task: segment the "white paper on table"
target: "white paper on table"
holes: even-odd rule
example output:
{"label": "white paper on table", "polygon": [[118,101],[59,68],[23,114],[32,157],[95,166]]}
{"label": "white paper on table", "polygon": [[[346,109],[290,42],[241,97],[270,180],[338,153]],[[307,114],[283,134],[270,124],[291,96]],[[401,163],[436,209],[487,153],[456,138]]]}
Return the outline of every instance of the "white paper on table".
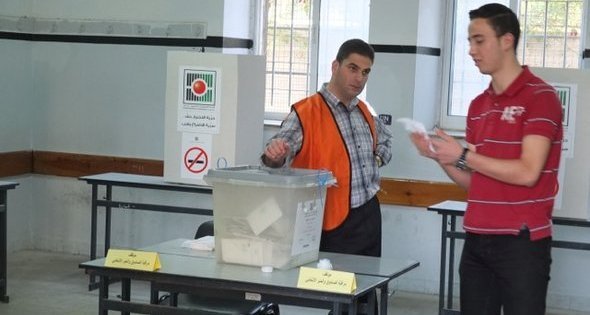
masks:
{"label": "white paper on table", "polygon": [[205,236],[200,238],[192,240],[187,240],[183,242],[181,246],[184,247],[193,249],[198,250],[209,251],[213,251],[215,247],[215,245],[214,236]]}

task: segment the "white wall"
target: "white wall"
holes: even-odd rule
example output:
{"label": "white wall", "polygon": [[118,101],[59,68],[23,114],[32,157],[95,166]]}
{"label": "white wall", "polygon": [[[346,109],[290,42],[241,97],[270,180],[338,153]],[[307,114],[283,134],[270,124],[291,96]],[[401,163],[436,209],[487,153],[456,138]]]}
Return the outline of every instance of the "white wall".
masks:
{"label": "white wall", "polygon": [[2,15],[19,16],[25,16],[30,14],[32,9],[32,0],[13,1],[9,0],[0,0],[0,12],[2,12]]}
{"label": "white wall", "polygon": [[32,118],[33,114],[31,106],[34,89],[32,85],[25,83],[32,81],[31,57],[30,50],[31,44],[27,42],[18,42],[0,41],[0,68],[5,75],[0,76],[0,95],[2,96],[0,100],[0,124],[2,132],[0,132],[0,152],[4,152],[24,150],[31,150],[31,140]]}
{"label": "white wall", "polygon": [[[0,60],[0,67],[10,72],[10,80],[0,79],[0,91],[3,96],[0,120],[0,152],[29,149],[163,159],[164,109],[166,51],[172,48],[143,46],[32,42],[0,40],[0,54],[11,57]],[[50,176],[34,175],[10,178],[21,183],[17,190],[9,191],[9,251],[32,248],[73,253],[89,253],[90,203],[90,185],[76,179]],[[213,0],[190,1],[120,0],[98,1],[83,0],[38,0],[31,2],[0,0],[1,14],[27,15],[50,18],[93,19],[141,21],[206,21],[208,34],[212,36],[243,36],[233,30],[226,35],[227,16],[236,16],[236,12],[229,12],[223,1]],[[440,94],[440,56],[379,53],[367,87],[367,100],[381,112],[390,114],[395,118],[412,116],[426,106],[434,106]],[[411,258],[421,262],[420,269],[405,276],[395,285],[398,289],[434,293],[438,291],[440,217],[421,208],[383,205],[384,256]],[[400,0],[374,0],[371,4],[372,11],[369,41],[373,44],[396,45],[412,45],[440,48],[442,29],[437,26],[444,17],[440,2],[435,0],[408,1]],[[113,246],[140,246],[176,237],[192,237],[196,227],[205,217],[175,214],[114,210]],[[590,310],[590,281],[585,270],[590,263],[590,253],[555,249],[549,305]],[[393,124],[394,144],[392,163],[383,170],[383,176],[438,181],[449,181],[434,163],[417,156],[401,126]],[[156,201],[211,207],[210,196],[199,198],[184,194],[122,190],[117,196],[143,202]],[[590,230],[578,228],[556,228],[556,236],[590,239]],[[264,137],[268,138],[277,130],[266,126]],[[102,210],[98,218],[105,218]]]}
{"label": "white wall", "polygon": [[73,44],[34,42],[32,50],[32,58],[35,74],[32,84],[37,87],[34,94],[36,107],[35,111],[34,142],[33,147],[38,150],[149,158],[163,160],[164,129],[162,123],[164,119],[166,62],[166,51],[171,48],[125,45]]}
{"label": "white wall", "polygon": [[[0,68],[4,74],[0,78],[0,119],[0,152],[6,152],[24,150],[31,150],[31,142],[32,114],[31,107],[34,90],[32,85],[26,83],[32,81],[31,55],[30,50],[32,45],[28,42],[14,41],[0,41]],[[0,28],[9,24],[16,25],[16,18],[14,23],[1,18],[3,16],[23,17],[31,13],[31,0],[16,1],[0,0]]]}
{"label": "white wall", "polygon": [[[382,169],[382,177],[388,177],[443,181],[450,181],[444,173],[431,161],[421,158],[411,144],[401,124],[395,123],[396,118],[413,117],[422,121],[429,127],[433,125],[436,115],[435,106],[438,102],[440,93],[440,80],[441,58],[437,56],[409,53],[377,53],[374,66],[367,84],[367,99],[379,113],[392,115],[394,123],[391,127],[394,134],[392,163]],[[410,2],[398,1],[372,1],[369,40],[371,44],[392,45],[421,46],[427,48],[438,48],[443,34],[440,29],[444,16],[441,1],[423,0]],[[429,10],[418,10],[425,7]]]}

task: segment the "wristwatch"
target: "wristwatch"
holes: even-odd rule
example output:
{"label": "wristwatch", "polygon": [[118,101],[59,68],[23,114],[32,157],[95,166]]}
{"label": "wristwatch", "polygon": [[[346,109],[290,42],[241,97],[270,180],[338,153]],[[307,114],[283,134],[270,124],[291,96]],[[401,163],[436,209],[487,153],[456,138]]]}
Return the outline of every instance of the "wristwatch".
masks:
{"label": "wristwatch", "polygon": [[381,157],[379,155],[375,155],[375,159],[378,167],[381,167],[383,164]]}
{"label": "wristwatch", "polygon": [[457,161],[456,160],[455,166],[456,168],[461,170],[465,170],[469,167],[467,166],[466,157],[468,151],[469,153],[469,149],[465,147],[462,152],[462,153]]}

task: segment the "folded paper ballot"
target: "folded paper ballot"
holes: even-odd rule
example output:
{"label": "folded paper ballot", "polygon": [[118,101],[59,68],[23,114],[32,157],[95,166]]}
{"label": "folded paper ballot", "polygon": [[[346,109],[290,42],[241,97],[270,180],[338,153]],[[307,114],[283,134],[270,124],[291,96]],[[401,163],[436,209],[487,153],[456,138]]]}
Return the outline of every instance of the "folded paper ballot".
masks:
{"label": "folded paper ballot", "polygon": [[406,130],[407,131],[411,133],[418,133],[423,134],[427,139],[428,137],[428,133],[427,135],[426,129],[423,123],[420,122],[409,118],[398,118],[396,121],[403,124]]}
{"label": "folded paper ballot", "polygon": [[200,238],[192,240],[187,240],[183,242],[181,246],[184,247],[193,249],[198,250],[209,251],[213,251],[215,246],[214,236],[205,236]]}
{"label": "folded paper ballot", "polygon": [[[418,133],[423,135],[425,139],[430,141],[430,138],[423,123],[420,122],[409,118],[398,118],[396,121],[403,124],[406,130],[407,131],[411,133]],[[429,141],[429,148],[432,152],[436,152],[431,142]]]}

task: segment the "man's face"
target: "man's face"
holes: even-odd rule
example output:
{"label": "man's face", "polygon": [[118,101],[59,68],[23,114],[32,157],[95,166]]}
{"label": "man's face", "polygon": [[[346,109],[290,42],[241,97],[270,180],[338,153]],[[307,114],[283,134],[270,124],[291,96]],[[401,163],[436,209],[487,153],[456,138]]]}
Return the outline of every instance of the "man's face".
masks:
{"label": "man's face", "polygon": [[332,62],[332,81],[334,89],[333,93],[343,102],[347,103],[362,92],[368,79],[372,64],[370,58],[354,53],[352,53],[340,63],[337,61]]}
{"label": "man's face", "polygon": [[499,70],[502,65],[502,60],[506,53],[513,49],[511,45],[511,38],[512,34],[506,34],[498,37],[495,32],[485,19],[481,18],[476,18],[470,22],[468,30],[468,39],[470,46],[469,53],[482,74],[492,74],[498,70]]}

